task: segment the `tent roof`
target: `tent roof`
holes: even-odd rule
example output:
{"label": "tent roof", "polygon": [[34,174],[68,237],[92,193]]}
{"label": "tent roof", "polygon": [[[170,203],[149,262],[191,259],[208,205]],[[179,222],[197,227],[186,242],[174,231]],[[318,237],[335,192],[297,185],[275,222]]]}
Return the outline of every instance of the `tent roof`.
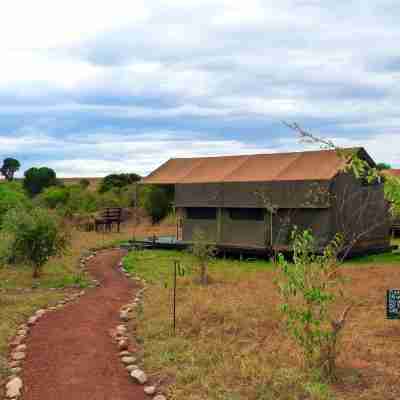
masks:
{"label": "tent roof", "polygon": [[[330,180],[345,166],[345,160],[339,156],[335,150],[321,150],[315,151],[248,155],[213,157],[185,158],[174,158],[167,161],[145,178],[142,183],[154,184],[205,183],[237,182],[263,182],[286,181]],[[373,165],[375,164],[363,148],[353,149],[348,150],[356,151]]]}

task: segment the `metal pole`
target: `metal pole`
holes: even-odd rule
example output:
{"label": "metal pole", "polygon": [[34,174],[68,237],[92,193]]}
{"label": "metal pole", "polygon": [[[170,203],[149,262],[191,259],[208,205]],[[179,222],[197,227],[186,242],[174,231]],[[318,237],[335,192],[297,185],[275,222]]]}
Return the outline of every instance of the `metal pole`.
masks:
{"label": "metal pole", "polygon": [[176,330],[176,290],[177,272],[177,265],[178,261],[175,260],[174,263],[174,275],[173,294],[173,332],[175,336]]}

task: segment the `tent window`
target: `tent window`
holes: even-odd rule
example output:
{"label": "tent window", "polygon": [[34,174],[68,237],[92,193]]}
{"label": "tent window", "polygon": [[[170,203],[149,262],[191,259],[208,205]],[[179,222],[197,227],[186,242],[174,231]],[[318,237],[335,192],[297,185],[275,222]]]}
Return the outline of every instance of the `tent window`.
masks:
{"label": "tent window", "polygon": [[259,208],[231,208],[230,207],[229,212],[230,219],[235,220],[244,220],[263,221],[264,219],[264,210]]}
{"label": "tent window", "polygon": [[192,208],[187,208],[187,218],[190,219],[196,219],[215,220],[216,218],[216,208],[208,207],[190,207]]}

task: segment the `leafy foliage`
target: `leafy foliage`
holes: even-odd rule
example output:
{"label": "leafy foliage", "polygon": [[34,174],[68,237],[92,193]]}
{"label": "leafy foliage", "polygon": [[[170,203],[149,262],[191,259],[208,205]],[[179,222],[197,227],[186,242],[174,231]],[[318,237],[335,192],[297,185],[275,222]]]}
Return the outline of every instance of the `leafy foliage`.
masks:
{"label": "leafy foliage", "polygon": [[140,206],[144,208],[146,211],[152,218],[153,223],[157,223],[167,215],[171,210],[171,206],[173,199],[173,187],[169,186],[153,185],[147,185],[140,189],[139,202]]}
{"label": "leafy foliage", "polygon": [[8,158],[4,159],[2,167],[0,169],[1,174],[9,181],[12,181],[14,177],[15,172],[19,170],[20,166],[20,162],[17,160],[13,158]]}
{"label": "leafy foliage", "polygon": [[45,167],[38,168],[32,167],[25,172],[24,186],[27,192],[33,197],[40,193],[46,188],[57,185],[58,181],[57,180],[55,171],[49,168]]}
{"label": "leafy foliage", "polygon": [[391,213],[393,217],[398,218],[400,217],[400,178],[388,175],[386,175],[385,178],[384,191],[385,189],[385,198],[390,202],[391,206]]}
{"label": "leafy foliage", "polygon": [[3,219],[4,215],[10,210],[14,208],[24,208],[28,206],[29,202],[20,184],[15,182],[11,182],[9,183],[4,183],[0,185],[0,224]]}
{"label": "leafy foliage", "polygon": [[2,232],[8,244],[3,255],[5,257],[21,263],[25,263],[33,267],[33,278],[39,277],[41,267],[47,262],[50,257],[63,254],[69,243],[69,234],[60,220],[54,215],[48,211],[41,208],[34,208],[28,211],[11,209],[7,214],[2,225]]}
{"label": "leafy foliage", "polygon": [[334,378],[338,336],[344,325],[349,308],[346,309],[341,318],[337,321],[331,319],[332,311],[331,307],[337,299],[337,295],[343,296],[343,291],[336,288],[344,282],[340,277],[337,256],[341,248],[342,240],[339,234],[325,249],[322,255],[316,255],[315,239],[309,231],[300,232],[295,229],[292,235],[293,241],[293,263],[289,263],[281,253],[278,257],[277,268],[278,274],[277,285],[279,293],[282,299],[281,309],[288,331],[300,348],[304,359],[306,369],[316,369],[322,372],[324,377]]}
{"label": "leafy foliage", "polygon": [[199,280],[202,285],[206,285],[209,279],[207,274],[208,266],[209,262],[215,257],[217,250],[214,244],[209,242],[206,235],[204,231],[200,229],[195,229],[193,236],[193,244],[190,250],[194,256],[198,264],[199,272]]}
{"label": "leafy foliage", "polygon": [[137,182],[141,180],[140,176],[134,173],[121,174],[111,174],[105,177],[102,181],[99,190],[100,193],[104,193],[113,189],[122,189],[122,188]]}
{"label": "leafy foliage", "polygon": [[90,180],[86,178],[82,178],[81,180],[80,178],[79,184],[83,189],[87,189],[90,185]]}

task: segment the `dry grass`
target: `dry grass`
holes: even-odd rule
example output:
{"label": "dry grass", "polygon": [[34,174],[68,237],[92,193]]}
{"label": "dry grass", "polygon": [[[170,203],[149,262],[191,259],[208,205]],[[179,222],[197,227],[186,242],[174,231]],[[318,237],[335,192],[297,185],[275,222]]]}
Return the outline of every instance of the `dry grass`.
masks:
{"label": "dry grass", "polygon": [[130,255],[126,262],[127,267],[154,282],[146,293],[144,309],[139,318],[138,332],[140,339],[144,341],[144,362],[146,370],[151,371],[154,379],[164,379],[171,399],[213,400],[315,399],[397,399],[400,395],[400,361],[398,354],[400,331],[399,321],[387,321],[385,313],[385,299],[386,289],[400,286],[400,255],[375,257],[376,262],[358,260],[344,265],[343,274],[349,278],[348,291],[355,303],[342,338],[343,350],[338,360],[339,383],[332,385],[322,384],[301,372],[300,358],[291,340],[286,336],[277,310],[278,300],[273,283],[274,273],[269,264],[260,262],[232,262],[220,260],[211,266],[212,284],[204,288],[193,284],[192,276],[179,277],[177,316],[177,333],[175,337],[171,334],[171,289],[170,280],[172,260],[179,257],[185,265],[191,265],[190,257],[184,254],[146,251],[142,254]]}

